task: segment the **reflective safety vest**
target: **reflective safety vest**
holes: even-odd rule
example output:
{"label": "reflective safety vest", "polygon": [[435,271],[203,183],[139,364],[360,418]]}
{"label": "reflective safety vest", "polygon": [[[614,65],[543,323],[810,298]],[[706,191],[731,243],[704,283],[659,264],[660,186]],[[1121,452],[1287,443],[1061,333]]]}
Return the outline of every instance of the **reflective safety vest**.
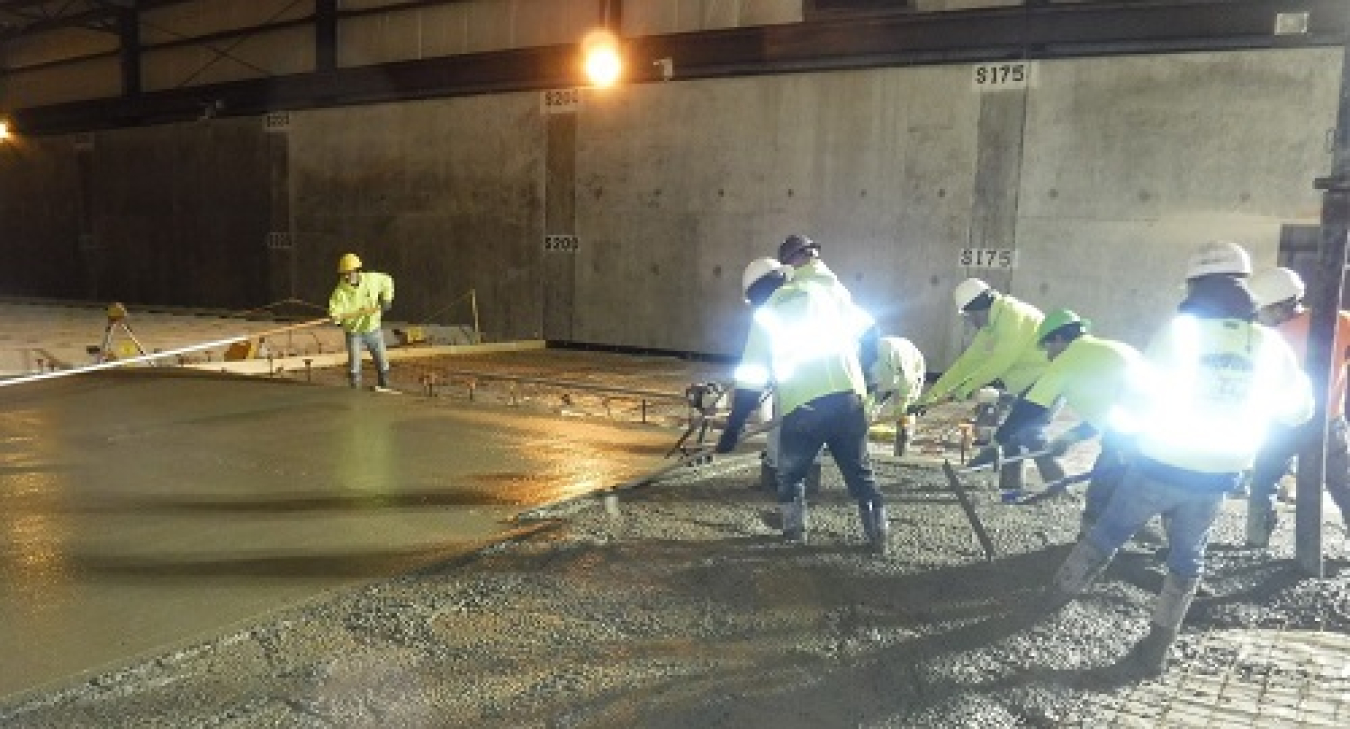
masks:
{"label": "reflective safety vest", "polygon": [[1233,473],[1249,468],[1272,423],[1295,427],[1311,418],[1314,406],[1310,384],[1288,345],[1276,332],[1260,325],[1236,319],[1201,319],[1187,314],[1175,317],[1146,350],[1146,363],[1115,423],[1118,430],[1138,433],[1139,453],[1162,464],[1199,473]]}
{"label": "reflective safety vest", "polygon": [[374,309],[374,313],[343,319],[340,324],[345,331],[353,333],[366,333],[380,329],[382,316],[379,305],[380,299],[392,304],[394,296],[394,283],[392,277],[384,273],[362,271],[357,285],[353,286],[342,279],[331,294],[328,309],[329,316],[334,318],[365,309]]}
{"label": "reflective safety vest", "polygon": [[910,340],[898,337],[882,337],[878,343],[877,361],[872,365],[871,378],[876,385],[877,394],[894,393],[880,415],[898,415],[904,413],[907,406],[918,400],[925,381],[926,366],[923,354]]}
{"label": "reflective safety vest", "polygon": [[1142,355],[1128,344],[1084,334],[1075,339],[1057,356],[1024,397],[1032,403],[1050,410],[1061,396],[1069,408],[1097,431],[1104,431],[1110,427],[1113,412],[1131,384],[1134,371],[1143,366]]}
{"label": "reflective safety vest", "polygon": [[1041,310],[1006,294],[997,297],[991,306],[989,323],[978,330],[970,345],[930,388],[927,399],[936,400],[948,395],[964,400],[977,389],[1000,379],[1010,392],[1020,394],[1032,385],[1048,367],[1049,361],[1044,351],[1037,346],[1036,331],[1043,318]]}
{"label": "reflective safety vest", "polygon": [[852,391],[861,396],[865,394],[865,383],[859,360],[859,338],[873,323],[871,317],[852,302],[845,289],[831,278],[792,281],[777,290],[765,304],[756,310],[741,361],[735,372],[736,386],[746,389],[762,389],[771,383],[775,383],[779,412],[784,415],[819,397],[833,393]]}

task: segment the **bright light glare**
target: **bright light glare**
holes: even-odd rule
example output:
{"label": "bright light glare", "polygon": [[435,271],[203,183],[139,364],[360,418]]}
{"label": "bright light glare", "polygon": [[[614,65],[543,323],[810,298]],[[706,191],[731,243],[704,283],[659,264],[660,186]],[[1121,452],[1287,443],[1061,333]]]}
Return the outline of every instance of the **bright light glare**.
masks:
{"label": "bright light glare", "polygon": [[622,72],[622,60],[618,50],[618,43],[611,33],[596,30],[583,41],[584,69],[590,83],[596,87],[605,88],[613,86],[618,80]]}
{"label": "bright light glare", "polygon": [[10,135],[9,129],[8,122],[0,120],[0,141],[4,141],[9,139]]}

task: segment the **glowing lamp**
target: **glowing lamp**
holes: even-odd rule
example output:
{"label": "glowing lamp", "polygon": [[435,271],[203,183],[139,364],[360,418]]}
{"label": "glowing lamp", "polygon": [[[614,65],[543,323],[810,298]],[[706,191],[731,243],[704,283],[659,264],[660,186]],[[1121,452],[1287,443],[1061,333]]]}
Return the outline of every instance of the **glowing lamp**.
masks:
{"label": "glowing lamp", "polygon": [[622,73],[623,65],[617,42],[613,35],[605,31],[594,31],[583,42],[583,62],[586,75],[592,85],[601,88],[611,87],[618,81]]}

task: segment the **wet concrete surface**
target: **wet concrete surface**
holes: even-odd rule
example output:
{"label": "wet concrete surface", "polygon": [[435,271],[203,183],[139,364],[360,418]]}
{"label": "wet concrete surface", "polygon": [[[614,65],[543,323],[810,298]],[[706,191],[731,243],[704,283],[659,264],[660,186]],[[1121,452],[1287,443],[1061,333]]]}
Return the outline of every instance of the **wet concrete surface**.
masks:
{"label": "wet concrete surface", "polygon": [[73,676],[201,637],[333,589],[406,572],[480,547],[516,529],[506,521],[520,510],[612,483],[648,468],[668,447],[669,433],[596,421],[562,420],[479,405],[471,410],[405,396],[186,372],[135,369],[7,387],[0,398],[0,641],[0,696],[69,681]]}
{"label": "wet concrete surface", "polygon": [[[1324,579],[1301,579],[1291,562],[1293,512],[1289,508],[1270,552],[1241,547],[1244,501],[1226,501],[1210,550],[1212,595],[1193,606],[1171,670],[1160,682],[1122,683],[1109,680],[1108,670],[1143,633],[1162,574],[1151,544],[1131,544],[1088,596],[1051,616],[1025,609],[1068,551],[1082,505],[1080,493],[1026,507],[1001,504],[987,477],[968,479],[973,498],[999,552],[987,561],[965,517],[933,466],[889,461],[877,465],[893,521],[891,553],[881,558],[864,551],[856,514],[832,466],[813,512],[810,544],[787,546],[777,537],[770,500],[754,487],[758,459],[748,451],[622,496],[613,514],[588,497],[525,512],[541,531],[455,558],[429,559],[394,577],[364,580],[286,608],[281,602],[195,641],[0,704],[0,724],[27,727],[108,726],[708,727],[1343,726],[1350,724],[1344,636],[1350,628],[1350,580],[1336,571],[1345,564],[1344,532],[1334,511],[1327,511],[1326,539],[1333,572]],[[480,397],[456,421],[499,429],[511,443],[548,442],[515,436],[531,419],[504,419]],[[577,408],[549,389],[530,396],[508,414],[578,415]],[[595,456],[601,463],[618,454],[656,458],[675,435],[668,429],[652,441],[625,441]],[[472,484],[537,485],[515,467],[479,472]],[[534,367],[564,379],[577,359],[553,355],[496,371]],[[463,409],[459,396],[404,397],[419,410]],[[539,431],[613,427],[587,419],[546,417]],[[931,436],[949,429],[960,413],[931,413],[924,426]],[[232,502],[198,498],[189,511],[236,512]],[[1088,467],[1094,454],[1086,447],[1069,458],[1070,473]],[[694,371],[672,363],[671,383],[686,385]],[[310,495],[291,499],[294,506],[328,500]]]}
{"label": "wet concrete surface", "polygon": [[[808,546],[784,545],[769,524],[765,495],[752,488],[756,469],[753,455],[726,459],[623,496],[614,515],[587,498],[534,512],[555,528],[532,537],[325,597],[225,632],[215,638],[0,709],[0,719],[13,726],[172,726],[819,727],[1215,726],[1307,726],[1344,726],[1350,712],[1337,636],[1350,627],[1350,587],[1344,577],[1302,581],[1288,562],[1290,533],[1281,530],[1274,553],[1239,548],[1241,501],[1227,502],[1216,533],[1212,582],[1216,594],[1193,607],[1173,669],[1161,682],[1110,682],[1106,672],[1144,632],[1161,575],[1149,547],[1132,545],[1088,596],[1053,615],[1029,614],[1025,608],[1067,552],[1082,501],[1072,497],[1028,507],[1006,506],[972,480],[975,500],[1000,552],[987,561],[938,473],[933,468],[894,463],[877,466],[892,508],[892,553],[881,558],[864,551],[856,516],[831,466],[813,514]],[[1232,650],[1232,645],[1269,645],[1276,635],[1321,657],[1291,666],[1285,649]],[[1197,690],[1198,675],[1223,675],[1229,704]],[[1258,693],[1275,674],[1298,691]],[[1233,698],[1243,692],[1264,698],[1256,705]]]}

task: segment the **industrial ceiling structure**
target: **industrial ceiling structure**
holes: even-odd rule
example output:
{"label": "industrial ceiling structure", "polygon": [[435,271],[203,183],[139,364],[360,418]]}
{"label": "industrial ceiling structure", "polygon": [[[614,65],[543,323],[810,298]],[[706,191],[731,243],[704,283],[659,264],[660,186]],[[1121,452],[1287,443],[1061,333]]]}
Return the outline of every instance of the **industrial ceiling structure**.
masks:
{"label": "industrial ceiling structure", "polygon": [[77,27],[116,33],[119,29],[119,21],[127,15],[162,7],[187,3],[194,0],[2,0],[0,4],[0,41],[30,34],[66,27]]}
{"label": "industrial ceiling structure", "polygon": [[[145,13],[203,0],[0,0],[0,75],[34,69],[5,63],[4,44],[30,39],[44,32],[80,28],[110,33],[108,56],[119,58],[122,91],[115,96],[7,110],[19,132],[31,134],[60,133],[156,123],[197,118],[206,99],[224,115],[255,115],[269,112],[411,99],[569,87],[585,83],[576,72],[574,44],[510,48],[366,65],[340,65],[339,26],[348,20],[466,2],[462,0],[414,0],[347,8],[337,0],[296,0],[286,18],[183,38],[143,38]],[[622,38],[632,71],[627,80],[636,83],[664,81],[657,59],[676,59],[676,80],[890,66],[1266,48],[1286,46],[1340,46],[1345,30],[1344,0],[1029,0],[1023,5],[922,13],[914,0],[803,0],[801,22]],[[280,30],[302,31],[311,43],[312,70],[304,73],[269,72],[256,78],[170,89],[143,89],[142,56],[149,51],[187,45],[229,46],[255,35]],[[624,0],[597,0],[597,18],[614,28],[623,28]],[[1280,32],[1271,19],[1293,13],[1296,32]],[[48,67],[72,61],[59,59],[42,62]]]}

